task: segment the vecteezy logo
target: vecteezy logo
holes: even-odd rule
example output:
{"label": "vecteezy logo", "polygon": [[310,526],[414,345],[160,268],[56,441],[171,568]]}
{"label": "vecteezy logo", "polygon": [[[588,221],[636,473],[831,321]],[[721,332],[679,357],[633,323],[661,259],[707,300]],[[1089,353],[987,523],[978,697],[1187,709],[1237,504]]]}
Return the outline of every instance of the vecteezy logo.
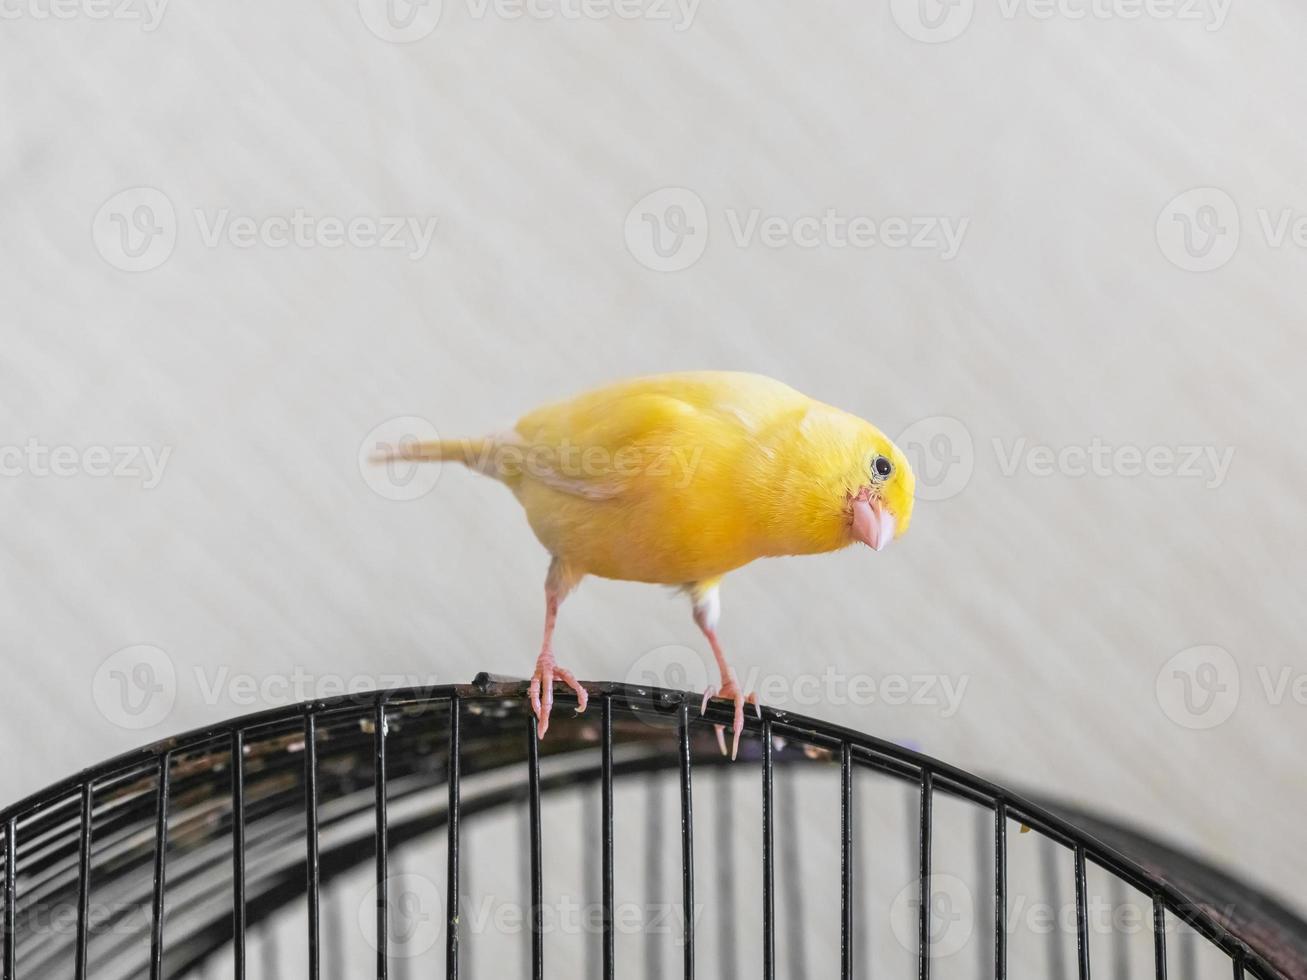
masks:
{"label": "vecteezy logo", "polygon": [[626,245],[633,257],[646,267],[659,272],[673,272],[687,269],[701,258],[708,244],[708,220],[706,207],[702,199],[693,191],[682,187],[666,187],[646,195],[631,208],[626,217],[624,231]]}
{"label": "vecteezy logo", "polygon": [[438,25],[442,12],[442,0],[359,0],[359,10],[361,18],[370,31],[380,39],[393,43],[409,43],[421,40],[431,34]]}
{"label": "vecteezy logo", "polygon": [[[648,651],[635,661],[625,675],[625,683],[637,688],[664,688],[677,691],[688,691],[698,694],[708,690],[710,676],[714,687],[717,682],[718,676],[715,666],[710,667],[707,659],[697,651],[685,645],[671,644],[658,647]],[[665,728],[667,713],[660,710],[652,712],[637,712],[637,717],[656,727]]]}
{"label": "vecteezy logo", "polygon": [[[927,877],[927,933],[932,958],[943,958],[956,954],[967,945],[975,929],[974,903],[970,890],[962,880],[953,875],[938,873]],[[921,898],[919,881],[913,880],[898,892],[890,906],[890,926],[897,940],[906,949],[914,953],[918,952]]]}
{"label": "vecteezy logo", "polygon": [[1159,672],[1156,681],[1156,695],[1163,712],[1171,721],[1185,728],[1197,730],[1214,728],[1229,719],[1237,706],[1240,696],[1240,680],[1237,664],[1229,652],[1219,646],[1205,645],[1187,648],[1167,660]]}
{"label": "vecteezy logo", "polygon": [[93,219],[92,236],[97,252],[111,265],[126,272],[142,272],[157,268],[170,257],[176,244],[177,224],[174,207],[167,196],[155,188],[141,186],[120,191],[104,202]]}
{"label": "vecteezy logo", "polygon": [[975,0],[891,0],[891,10],[894,20],[902,31],[915,40],[932,44],[948,42],[957,38],[967,29],[973,19]]}
{"label": "vecteezy logo", "polygon": [[421,444],[439,441],[439,433],[429,421],[421,417],[405,416],[390,419],[371,430],[359,446],[358,463],[364,482],[383,498],[396,501],[409,501],[421,498],[433,490],[443,468],[439,462],[388,458],[406,449],[413,449]]}
{"label": "vecteezy logo", "polygon": [[709,684],[709,667],[701,655],[695,650],[687,646],[673,644],[658,647],[650,650],[633,663],[625,678],[627,684],[639,687],[658,687],[676,690],[702,692]]}
{"label": "vecteezy logo", "polygon": [[[422,955],[434,947],[442,936],[444,927],[444,897],[432,879],[414,873],[402,873],[387,877],[387,954],[396,958],[410,958]],[[378,950],[377,933],[378,886],[373,884],[358,907],[358,919],[360,930],[374,950]]]}
{"label": "vecteezy logo", "polygon": [[103,716],[112,723],[125,729],[138,730],[152,727],[163,721],[171,711],[176,699],[177,683],[175,667],[168,655],[158,647],[147,645],[134,645],[115,652],[101,664],[94,675],[92,691],[94,701]]}
{"label": "vecteezy logo", "polygon": [[1240,215],[1236,203],[1228,193],[1218,188],[1203,187],[1188,190],[1171,200],[1159,215],[1156,226],[1156,237],[1160,248],[1166,258],[1179,268],[1194,272],[1214,271],[1227,264],[1238,249],[1241,233]]}
{"label": "vecteezy logo", "polygon": [[916,481],[915,498],[919,500],[940,501],[956,496],[966,487],[974,471],[975,461],[974,444],[969,430],[959,419],[943,416],[936,416],[917,421],[904,430],[895,441],[909,459]]}

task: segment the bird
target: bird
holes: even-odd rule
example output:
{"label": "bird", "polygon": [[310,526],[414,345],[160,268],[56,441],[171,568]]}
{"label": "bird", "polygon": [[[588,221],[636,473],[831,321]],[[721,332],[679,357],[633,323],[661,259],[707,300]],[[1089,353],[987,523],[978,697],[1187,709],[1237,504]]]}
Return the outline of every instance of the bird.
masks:
{"label": "bird", "polygon": [[[586,576],[672,586],[689,595],[695,623],[713,652],[721,683],[704,691],[700,714],[715,697],[733,703],[731,759],[737,756],[746,705],[761,713],[756,693],[744,693],[719,641],[720,584],[725,575],[760,558],[833,552],[862,542],[878,553],[909,529],[914,501],[914,475],[905,454],[873,424],[760,374],[730,371],[686,371],[618,381],[527,413],[511,429],[480,437],[378,444],[373,461],[456,462],[506,485],[522,506],[533,533],[551,556],[545,582],[545,632],[527,691],[540,739],[548,732],[556,681],[575,692],[579,713],[587,709],[588,691],[555,657],[553,641],[560,605]],[[725,755],[724,725],[715,725],[717,742]]]}

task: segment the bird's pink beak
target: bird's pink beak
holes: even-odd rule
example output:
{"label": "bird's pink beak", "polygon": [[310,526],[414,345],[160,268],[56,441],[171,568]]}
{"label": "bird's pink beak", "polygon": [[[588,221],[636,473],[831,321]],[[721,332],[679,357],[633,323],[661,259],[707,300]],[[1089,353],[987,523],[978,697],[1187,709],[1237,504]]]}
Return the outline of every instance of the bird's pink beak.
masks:
{"label": "bird's pink beak", "polygon": [[852,531],[854,537],[878,552],[884,550],[894,538],[896,530],[896,522],[893,513],[886,509],[881,501],[875,498],[868,499],[861,495],[852,501],[853,514]]}

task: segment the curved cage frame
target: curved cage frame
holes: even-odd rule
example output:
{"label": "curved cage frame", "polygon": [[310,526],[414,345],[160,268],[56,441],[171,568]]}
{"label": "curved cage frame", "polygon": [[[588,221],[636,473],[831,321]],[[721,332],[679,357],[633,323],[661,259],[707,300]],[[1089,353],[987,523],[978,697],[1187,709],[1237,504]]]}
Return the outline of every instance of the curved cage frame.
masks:
{"label": "curved cage frame", "polygon": [[[197,730],[125,754],[44,789],[0,813],[4,840],[2,980],[16,980],[69,966],[78,980],[90,975],[92,876],[105,869],[148,868],[148,953],[131,934],[108,942],[103,957],[137,957],[151,980],[182,975],[230,943],[237,978],[245,977],[247,931],[296,898],[307,898],[307,975],[320,980],[323,933],[319,901],[323,883],[369,859],[375,864],[377,978],[388,977],[390,850],[440,825],[447,837],[445,955],[447,977],[459,976],[461,930],[459,912],[461,820],[509,804],[525,804],[529,828],[531,976],[544,977],[541,798],[567,786],[598,784],[601,802],[602,976],[614,978],[614,783],[635,773],[667,771],[679,776],[682,910],[694,908],[694,773],[707,763],[753,768],[761,785],[762,887],[757,907],[764,979],[777,976],[775,776],[778,767],[815,752],[840,770],[839,834],[841,977],[855,977],[855,769],[867,768],[916,784],[918,978],[931,977],[930,915],[934,801],[943,793],[993,811],[993,977],[1007,977],[1007,833],[1010,820],[1066,846],[1073,854],[1077,976],[1087,980],[1091,972],[1086,886],[1087,868],[1096,867],[1138,890],[1151,905],[1155,976],[1167,977],[1166,916],[1181,919],[1228,957],[1233,980],[1304,977],[1303,937],[1291,915],[1277,923],[1218,905],[1220,884],[1186,890],[1163,862],[1118,834],[1121,850],[1105,842],[1114,825],[1047,807],[995,783],[883,739],[772,708],[748,717],[740,761],[715,760],[710,724],[730,722],[730,707],[714,701],[700,720],[697,695],[648,687],[587,682],[592,703],[584,726],[555,726],[546,742],[538,742],[524,682],[481,674],[469,685],[384,691],[268,710]],[[305,846],[296,858],[262,876],[256,895],[247,890],[247,834],[256,811],[271,808],[274,794],[248,795],[247,767],[298,788]],[[194,811],[194,819],[229,836],[231,886],[226,896],[198,885],[205,869],[170,861],[170,836],[190,833],[177,816]],[[29,906],[63,897],[75,904],[74,921],[19,956]],[[528,779],[464,798],[466,776],[506,765],[505,744],[525,755]],[[395,816],[396,803],[434,781],[447,787],[443,812]],[[173,884],[190,889],[184,901],[201,924],[182,933],[168,929]],[[681,975],[697,974],[693,916],[684,915]],[[326,783],[349,790],[339,796],[350,804],[324,810],[320,800]],[[346,719],[331,746],[332,766],[319,759],[325,728]],[[123,829],[149,819],[154,834],[126,839]],[[566,712],[576,701],[560,690],[555,711]],[[467,723],[473,716],[489,735],[468,736]],[[439,750],[419,754],[413,747],[424,738]],[[354,845],[371,835],[370,857]],[[357,771],[370,758],[371,772],[365,780]]]}

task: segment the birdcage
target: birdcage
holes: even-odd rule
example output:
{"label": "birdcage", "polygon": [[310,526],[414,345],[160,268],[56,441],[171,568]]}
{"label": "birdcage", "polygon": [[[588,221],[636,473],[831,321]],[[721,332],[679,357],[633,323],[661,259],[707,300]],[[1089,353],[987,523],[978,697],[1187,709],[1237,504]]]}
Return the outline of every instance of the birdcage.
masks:
{"label": "birdcage", "polygon": [[3,811],[3,978],[236,978],[481,977],[689,978],[1072,977],[1307,977],[1307,928],[1288,910],[1234,878],[1101,817],[1042,804],[896,744],[773,709],[749,718],[738,761],[722,758],[711,725],[729,720],[727,706],[713,703],[704,718],[687,693],[594,683],[585,715],[561,692],[547,739],[538,742],[523,683],[481,675],[470,685],[376,693],[272,710],[161,742],[86,771]]}

